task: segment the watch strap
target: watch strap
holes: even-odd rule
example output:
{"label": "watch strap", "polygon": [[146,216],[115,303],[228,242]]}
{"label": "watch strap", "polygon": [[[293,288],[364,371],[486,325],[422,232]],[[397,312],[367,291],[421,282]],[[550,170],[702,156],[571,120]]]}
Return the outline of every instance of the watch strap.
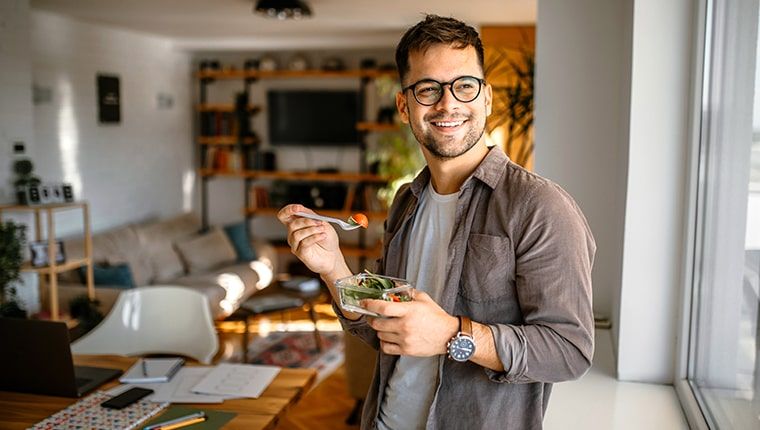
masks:
{"label": "watch strap", "polygon": [[459,330],[461,334],[471,337],[473,337],[472,328],[472,323],[470,318],[466,316],[461,316],[460,314],[459,318],[460,322],[460,330]]}

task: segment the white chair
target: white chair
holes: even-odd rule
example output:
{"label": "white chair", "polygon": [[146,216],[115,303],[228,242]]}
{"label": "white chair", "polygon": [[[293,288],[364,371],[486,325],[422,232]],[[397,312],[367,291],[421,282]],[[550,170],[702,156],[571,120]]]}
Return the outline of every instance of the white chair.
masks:
{"label": "white chair", "polygon": [[207,298],[202,294],[183,287],[165,286],[152,286],[128,290],[120,294],[112,310],[101,323],[90,332],[71,345],[72,352],[76,354],[112,354],[119,355],[178,354],[195,359],[205,364],[210,363],[218,349],[218,339]]}

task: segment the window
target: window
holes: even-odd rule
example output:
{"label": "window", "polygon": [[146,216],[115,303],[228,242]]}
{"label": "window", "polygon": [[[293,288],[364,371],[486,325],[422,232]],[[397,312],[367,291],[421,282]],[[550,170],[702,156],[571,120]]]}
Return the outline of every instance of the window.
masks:
{"label": "window", "polygon": [[714,429],[760,429],[760,332],[758,328],[760,301],[760,79],[758,31],[759,14],[757,1],[729,0],[705,0],[704,5],[704,65],[701,91],[700,126],[693,222],[691,275],[686,378],[690,390],[707,425]]}

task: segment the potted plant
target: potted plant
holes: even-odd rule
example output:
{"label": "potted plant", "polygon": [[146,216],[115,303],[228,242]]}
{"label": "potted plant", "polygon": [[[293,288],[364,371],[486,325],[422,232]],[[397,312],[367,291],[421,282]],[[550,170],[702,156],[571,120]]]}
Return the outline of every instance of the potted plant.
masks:
{"label": "potted plant", "polygon": [[[388,185],[378,190],[378,198],[388,207],[399,187],[403,184],[411,181],[425,164],[419,145],[408,126],[401,124],[397,116],[394,120],[399,126],[397,131],[389,131],[382,133],[373,146],[368,149],[366,156],[368,165],[372,166],[372,172],[388,178]],[[388,99],[394,103],[396,93],[401,89],[397,80],[389,76],[384,76],[376,79],[376,87],[379,95]],[[393,106],[382,110],[391,109],[395,111],[395,103]]]}
{"label": "potted plant", "polygon": [[22,248],[25,241],[25,226],[11,221],[0,222],[0,316],[22,318],[26,318],[26,312],[19,303],[16,294],[16,290],[13,285],[20,280],[20,271],[23,260]]}

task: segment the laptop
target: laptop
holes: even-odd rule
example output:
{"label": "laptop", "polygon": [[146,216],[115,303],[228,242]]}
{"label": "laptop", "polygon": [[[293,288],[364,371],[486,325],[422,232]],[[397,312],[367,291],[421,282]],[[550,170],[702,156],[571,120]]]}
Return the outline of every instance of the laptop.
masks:
{"label": "laptop", "polygon": [[0,390],[68,397],[80,397],[104,383],[120,375],[122,371],[117,369],[81,366],[74,366],[70,346],[69,332],[65,323],[50,321],[9,318],[0,318],[0,344],[2,348],[0,355]]}

